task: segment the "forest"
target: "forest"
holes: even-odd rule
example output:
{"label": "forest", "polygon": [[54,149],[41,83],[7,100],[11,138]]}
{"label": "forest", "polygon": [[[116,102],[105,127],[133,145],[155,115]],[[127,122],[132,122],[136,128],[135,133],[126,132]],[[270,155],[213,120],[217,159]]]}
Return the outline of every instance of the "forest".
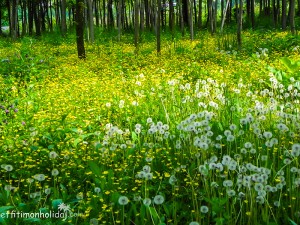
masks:
{"label": "forest", "polygon": [[37,224],[58,225],[103,225],[277,225],[300,225],[300,38],[298,33],[300,24],[300,0],[75,0],[0,0],[0,224],[9,225]]}

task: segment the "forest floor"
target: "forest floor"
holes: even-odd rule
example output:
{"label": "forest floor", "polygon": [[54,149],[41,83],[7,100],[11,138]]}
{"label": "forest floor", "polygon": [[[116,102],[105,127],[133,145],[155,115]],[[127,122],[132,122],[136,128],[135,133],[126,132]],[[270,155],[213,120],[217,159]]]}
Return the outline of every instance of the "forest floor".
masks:
{"label": "forest floor", "polygon": [[[76,44],[72,35],[63,40],[50,35],[38,39],[26,37],[14,42],[0,38],[0,162],[1,166],[0,203],[0,223],[7,224],[45,223],[50,224],[192,224],[300,224],[300,210],[295,206],[300,205],[300,135],[300,104],[300,56],[299,37],[283,32],[247,32],[243,33],[243,47],[241,51],[237,51],[234,33],[213,37],[205,33],[198,34],[194,41],[178,37],[173,39],[163,35],[161,54],[157,54],[153,37],[142,36],[138,51],[132,44],[132,37],[125,34],[121,43],[110,37],[102,36],[93,44],[86,43],[87,58],[82,60],[77,59]],[[42,218],[37,215],[30,218],[13,217],[14,213],[33,213],[63,213],[59,218]]]}

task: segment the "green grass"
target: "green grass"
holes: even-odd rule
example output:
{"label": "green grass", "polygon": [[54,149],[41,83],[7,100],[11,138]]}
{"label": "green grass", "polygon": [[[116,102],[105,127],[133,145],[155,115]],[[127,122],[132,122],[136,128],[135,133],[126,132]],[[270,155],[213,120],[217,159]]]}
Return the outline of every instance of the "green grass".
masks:
{"label": "green grass", "polygon": [[143,36],[138,53],[132,43],[132,36],[124,34],[121,44],[117,42],[113,32],[107,36],[102,35],[94,44],[86,44],[87,60],[77,60],[76,46],[72,32],[65,41],[50,34],[37,39],[26,37],[13,43],[0,39],[0,140],[1,156],[0,213],[13,212],[63,212],[62,202],[70,207],[65,218],[0,218],[0,223],[5,224],[160,224],[277,224],[300,223],[299,198],[300,173],[299,160],[299,131],[300,127],[299,108],[299,66],[296,61],[299,57],[298,38],[282,32],[271,32],[263,33],[248,31],[243,34],[243,49],[239,53],[233,34],[228,32],[224,37],[212,37],[206,33],[197,33],[194,43],[177,35],[175,39],[163,34],[163,48],[160,56],[156,55],[155,38],[147,33]]}

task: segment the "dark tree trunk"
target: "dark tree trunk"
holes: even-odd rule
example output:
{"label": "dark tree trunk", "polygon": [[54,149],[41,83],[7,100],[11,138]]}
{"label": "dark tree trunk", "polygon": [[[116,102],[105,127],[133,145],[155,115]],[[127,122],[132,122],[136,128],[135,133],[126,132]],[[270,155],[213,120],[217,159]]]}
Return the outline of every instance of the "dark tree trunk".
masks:
{"label": "dark tree trunk", "polygon": [[202,0],[199,0],[199,4],[198,17],[198,27],[199,29],[202,28]]}
{"label": "dark tree trunk", "polygon": [[105,13],[106,15],[106,9],[105,0],[103,0],[103,22],[102,20],[104,29],[106,26],[106,20],[105,17],[106,19]]}
{"label": "dark tree trunk", "polygon": [[277,13],[276,0],[272,0],[273,15],[273,22],[275,27],[277,27]]}
{"label": "dark tree trunk", "polygon": [[112,0],[109,0],[108,5],[108,24],[110,28],[113,28],[114,26],[114,18],[113,13]]}
{"label": "dark tree trunk", "polygon": [[169,15],[169,27],[172,34],[172,38],[173,37],[174,27],[174,21],[175,17],[174,19],[175,16],[174,11],[173,0],[169,0],[169,10],[170,8]]}
{"label": "dark tree trunk", "polygon": [[145,13],[146,27],[148,29],[150,29],[150,13],[149,0],[144,0],[145,7],[145,11],[146,15]]}
{"label": "dark tree trunk", "polygon": [[50,17],[49,24],[50,32],[54,31],[53,30],[53,19],[52,4],[52,0],[50,0],[49,7],[50,13]]}
{"label": "dark tree trunk", "polygon": [[187,26],[189,25],[189,18],[188,20],[189,15],[188,10],[189,12],[188,7],[188,1],[190,0],[181,0],[182,4],[182,10],[184,25]]}
{"label": "dark tree trunk", "polygon": [[11,32],[11,36],[13,40],[17,40],[16,39],[18,35],[18,0],[14,0],[12,1],[11,12],[11,24],[10,28]]}
{"label": "dark tree trunk", "polygon": [[286,0],[282,0],[282,29],[285,30],[286,30],[287,14],[286,16],[287,11],[286,13],[287,8],[287,4]]}
{"label": "dark tree trunk", "polygon": [[40,0],[39,14],[39,18],[41,26],[41,31],[44,32],[46,31],[46,23],[45,14],[46,16],[45,11],[45,7],[44,9],[45,2],[41,1]]}
{"label": "dark tree trunk", "polygon": [[85,8],[84,0],[76,0],[76,35],[78,58],[82,59],[86,58],[85,52],[84,41],[84,6]]}
{"label": "dark tree trunk", "polygon": [[157,0],[157,16],[156,27],[156,31],[157,47],[157,53],[160,54],[161,48],[161,44],[160,29],[161,24],[160,21],[161,4],[161,0]]}
{"label": "dark tree trunk", "polygon": [[96,21],[96,25],[98,28],[100,24],[99,23],[100,19],[99,21],[99,11],[97,2],[99,1],[95,0],[94,0],[94,4],[95,14]]}
{"label": "dark tree trunk", "polygon": [[32,5],[33,13],[34,20],[35,26],[36,36],[40,36],[41,35],[41,31],[40,20],[38,12],[39,12],[39,5],[38,5],[36,0],[35,0],[33,6]]}
{"label": "dark tree trunk", "polygon": [[290,0],[290,19],[289,17],[290,21],[290,25],[291,31],[294,36],[295,32],[295,0]]}
{"label": "dark tree trunk", "polygon": [[0,35],[2,35],[2,6],[0,3]]}
{"label": "dark tree trunk", "polygon": [[255,25],[255,0],[251,0],[251,21],[252,29],[254,29]]}
{"label": "dark tree trunk", "polygon": [[139,46],[139,1],[137,0],[135,0],[134,7],[134,43],[137,50]]}
{"label": "dark tree trunk", "polygon": [[250,24],[250,20],[251,8],[251,0],[246,0],[246,12],[247,24]]}
{"label": "dark tree trunk", "polygon": [[242,45],[242,39],[241,34],[242,30],[242,26],[243,10],[243,0],[239,0],[238,17],[237,15],[238,19],[238,23],[237,34],[238,48],[241,49]]}
{"label": "dark tree trunk", "polygon": [[34,11],[33,9],[33,5],[34,5],[32,1],[33,0],[29,0],[28,3],[28,15],[29,35],[33,35],[33,22],[34,18],[33,11]]}

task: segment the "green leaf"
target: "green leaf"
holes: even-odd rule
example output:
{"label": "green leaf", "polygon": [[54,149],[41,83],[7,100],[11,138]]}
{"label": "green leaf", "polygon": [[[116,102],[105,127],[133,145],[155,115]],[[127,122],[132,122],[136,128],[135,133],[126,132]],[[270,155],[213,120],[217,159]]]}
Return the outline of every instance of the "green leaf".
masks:
{"label": "green leaf", "polygon": [[25,220],[24,218],[24,222],[31,222],[29,223],[34,222],[41,222],[41,219],[37,218],[26,218]]}
{"label": "green leaf", "polygon": [[293,225],[297,225],[292,219],[288,218],[291,224]]}
{"label": "green leaf", "polygon": [[80,138],[76,138],[73,143],[74,147],[78,147],[76,146],[83,140]]}
{"label": "green leaf", "polygon": [[149,207],[150,213],[155,221],[158,220],[159,216],[158,216],[157,212],[154,207]]}
{"label": "green leaf", "polygon": [[138,140],[138,138],[137,134],[133,131],[132,132],[132,139],[134,143],[136,140]]}
{"label": "green leaf", "polygon": [[55,209],[57,209],[59,204],[63,203],[62,199],[56,199],[52,200],[52,207]]}
{"label": "green leaf", "polygon": [[94,175],[99,176],[101,175],[101,171],[100,167],[96,164],[97,163],[93,161],[89,161],[88,164],[89,168],[90,168]]}
{"label": "green leaf", "polygon": [[2,213],[6,213],[6,211],[7,211],[14,208],[14,206],[3,206],[1,207],[0,208],[0,215]]}

